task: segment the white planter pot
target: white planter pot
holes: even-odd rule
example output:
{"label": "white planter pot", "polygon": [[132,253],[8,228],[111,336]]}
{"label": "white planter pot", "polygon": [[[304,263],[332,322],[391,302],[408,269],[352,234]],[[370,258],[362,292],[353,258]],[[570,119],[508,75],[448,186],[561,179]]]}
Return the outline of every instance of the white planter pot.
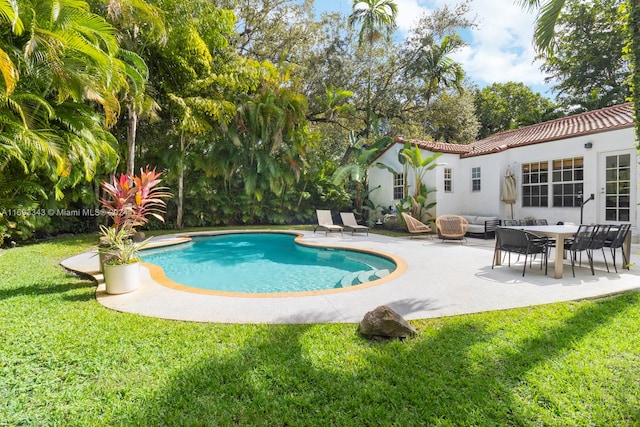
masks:
{"label": "white planter pot", "polygon": [[140,285],[140,263],[136,261],[136,263],[117,265],[104,264],[103,268],[104,272],[105,289],[108,294],[121,294],[131,292],[137,290]]}

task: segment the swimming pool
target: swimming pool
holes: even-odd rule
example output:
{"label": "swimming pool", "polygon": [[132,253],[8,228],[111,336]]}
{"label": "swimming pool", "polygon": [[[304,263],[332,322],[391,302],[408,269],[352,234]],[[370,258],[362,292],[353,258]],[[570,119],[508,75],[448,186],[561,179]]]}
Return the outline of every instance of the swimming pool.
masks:
{"label": "swimming pool", "polygon": [[298,235],[286,233],[239,233],[208,236],[194,236],[189,243],[168,247],[141,251],[142,261],[159,266],[169,280],[185,286],[205,290],[240,293],[277,293],[306,292],[330,289],[345,288],[377,280],[396,270],[396,265],[391,259],[365,252],[347,249],[312,247],[301,245],[294,240]]}

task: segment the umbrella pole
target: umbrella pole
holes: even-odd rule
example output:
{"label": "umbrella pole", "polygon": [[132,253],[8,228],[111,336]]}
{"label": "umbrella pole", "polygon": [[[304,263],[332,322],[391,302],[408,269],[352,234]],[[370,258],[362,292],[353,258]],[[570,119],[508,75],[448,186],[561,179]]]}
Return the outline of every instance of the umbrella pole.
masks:
{"label": "umbrella pole", "polygon": [[511,215],[511,219],[514,219],[513,207],[513,203],[510,204]]}

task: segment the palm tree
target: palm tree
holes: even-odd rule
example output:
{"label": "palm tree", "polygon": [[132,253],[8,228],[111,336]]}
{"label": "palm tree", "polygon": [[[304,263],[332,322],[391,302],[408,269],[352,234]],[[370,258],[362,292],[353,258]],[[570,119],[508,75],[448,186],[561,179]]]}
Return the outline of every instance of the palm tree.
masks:
{"label": "palm tree", "polygon": [[164,21],[164,16],[161,9],[142,0],[104,0],[106,16],[118,31],[117,35],[121,45],[118,57],[124,64],[126,72],[126,83],[121,90],[120,97],[127,110],[127,145],[126,170],[129,175],[135,174],[135,157],[137,126],[140,116],[154,117],[159,106],[146,92],[149,75],[149,70],[142,57],[148,44],[164,44],[167,36]]}
{"label": "palm tree", "polygon": [[427,108],[440,86],[449,87],[455,87],[460,93],[462,90],[462,83],[464,76],[464,72],[460,64],[451,59],[449,55],[453,53],[463,42],[458,35],[453,36],[447,36],[442,40],[440,44],[435,44],[419,59],[415,63],[418,69],[412,71],[423,76],[424,83],[424,96]]}
{"label": "palm tree", "polygon": [[[90,181],[99,170],[113,170],[117,164],[116,144],[106,125],[114,122],[120,107],[112,92],[121,82],[121,68],[113,62],[119,47],[109,25],[100,17],[91,13],[88,4],[81,0],[54,0],[25,1],[0,0],[0,22],[4,23],[2,49],[0,53],[0,71],[4,85],[0,92],[0,175],[2,179],[0,197],[7,206],[30,208],[53,202],[52,192],[56,200],[62,199],[69,188],[83,181]],[[22,217],[15,220],[11,227],[26,236],[36,225],[32,218]],[[81,191],[74,193],[86,203],[90,203],[91,193]],[[0,232],[7,229],[7,219],[0,214]]]}
{"label": "palm tree", "polygon": [[362,45],[365,41],[370,45],[381,38],[385,33],[388,37],[396,27],[397,9],[397,4],[392,0],[354,0],[352,9],[352,13],[349,18],[349,25],[353,27],[357,23],[361,23],[361,29],[359,35],[359,44]]}
{"label": "palm tree", "polygon": [[[5,95],[9,96],[13,90],[14,90],[18,80],[18,71],[9,54],[1,48],[0,50],[0,72],[4,78],[5,86]],[[7,21],[11,24],[11,31],[16,35],[21,35],[24,28],[19,16],[19,13],[17,3],[9,0],[2,0],[0,3],[0,22]]]}
{"label": "palm tree", "polygon": [[371,129],[372,121],[371,91],[372,81],[372,63],[371,59],[373,47],[373,44],[383,36],[390,37],[390,35],[396,28],[396,20],[398,11],[397,4],[392,0],[354,0],[351,14],[348,20],[350,28],[359,23],[362,25],[359,33],[359,45],[360,47],[367,42],[369,61],[367,88],[366,101],[366,114],[364,136],[368,135]]}
{"label": "palm tree", "polygon": [[[61,177],[72,183],[78,175],[91,179],[99,164],[110,163],[115,152],[111,146],[112,140],[104,130],[104,126],[114,123],[120,105],[112,93],[122,80],[122,68],[113,63],[119,47],[111,28],[101,17],[90,12],[87,4],[82,1],[69,0],[55,1],[44,1],[20,3],[26,12],[19,15],[17,7],[8,7],[0,1],[0,15],[11,22],[13,32],[17,34],[26,29],[21,37],[12,38],[8,42],[13,44],[1,64],[6,90],[0,96],[4,98],[0,110],[2,136],[0,146],[3,165],[10,160],[17,161],[26,173],[45,168],[45,173],[60,184]],[[56,197],[61,197],[60,188],[56,186]],[[102,106],[102,113],[94,107]]]}
{"label": "palm tree", "polygon": [[[460,95],[463,91],[462,84],[464,77],[464,72],[461,65],[457,62],[451,59],[450,55],[464,43],[458,35],[453,35],[444,37],[439,44],[435,43],[422,47],[416,56],[415,60],[411,62],[411,66],[406,69],[406,76],[413,78],[417,78],[424,82],[422,88],[422,95],[424,99],[426,108],[429,108],[431,100],[441,87],[449,88],[454,87]],[[425,121],[423,129],[426,135],[428,125]]]}
{"label": "palm tree", "polygon": [[119,45],[114,33],[114,28],[101,17],[89,11],[89,5],[83,1],[69,0],[31,1],[26,9],[28,13],[24,14],[23,20],[28,31],[28,39],[24,47],[24,58],[33,74],[47,90],[42,94],[59,103],[68,100],[79,102],[93,102],[102,107],[107,126],[114,125],[120,110],[120,105],[114,93],[124,84],[124,74],[121,62],[115,60]]}
{"label": "palm tree", "polygon": [[542,3],[540,0],[516,0],[521,7],[531,10],[538,9],[538,14],[536,20],[534,31],[534,38],[537,49],[542,52],[552,49],[554,43],[552,43],[555,33],[555,26],[559,16],[565,3],[565,0],[547,0]]}

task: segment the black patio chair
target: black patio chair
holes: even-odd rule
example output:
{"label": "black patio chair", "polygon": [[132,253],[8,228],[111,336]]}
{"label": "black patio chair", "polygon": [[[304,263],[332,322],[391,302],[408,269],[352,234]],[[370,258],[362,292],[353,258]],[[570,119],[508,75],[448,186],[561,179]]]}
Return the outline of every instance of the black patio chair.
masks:
{"label": "black patio chair", "polygon": [[606,241],[610,231],[611,225],[597,225],[597,229],[593,237],[589,248],[591,252],[592,262],[593,264],[593,251],[600,249],[602,252],[607,272],[609,272],[609,269],[604,249]]}
{"label": "black patio chair", "polygon": [[503,220],[502,221],[502,225],[505,226],[516,226],[520,225],[519,222],[519,220],[515,219],[505,219]]}
{"label": "black patio chair", "polygon": [[527,264],[527,258],[531,256],[529,263],[530,267],[533,257],[538,254],[542,254],[541,269],[544,262],[546,276],[548,269],[548,238],[544,237],[522,230],[498,227],[496,230],[496,243],[494,253],[494,258],[492,264],[492,269],[494,268],[496,257],[498,251],[503,251],[509,253],[509,267],[510,265],[510,253],[516,253],[525,256],[522,276],[524,277]]}
{"label": "black patio chair", "polygon": [[616,273],[617,273],[616,254],[617,249],[620,248],[622,253],[623,261],[622,267],[629,269],[628,258],[628,254],[625,254],[624,247],[624,243],[630,230],[631,224],[621,224],[617,225],[611,226],[607,237],[604,246],[610,248],[613,260],[613,265]]}
{"label": "black patio chair", "polygon": [[[606,225],[580,225],[578,230],[573,240],[566,243],[564,249],[570,251],[573,277],[575,277],[575,262],[578,253],[586,252],[592,274],[595,275],[593,260],[594,250],[601,249],[604,257],[604,245],[610,226]],[[608,272],[609,270],[608,265],[605,256],[605,265]]]}

